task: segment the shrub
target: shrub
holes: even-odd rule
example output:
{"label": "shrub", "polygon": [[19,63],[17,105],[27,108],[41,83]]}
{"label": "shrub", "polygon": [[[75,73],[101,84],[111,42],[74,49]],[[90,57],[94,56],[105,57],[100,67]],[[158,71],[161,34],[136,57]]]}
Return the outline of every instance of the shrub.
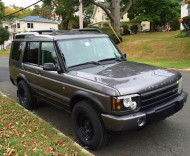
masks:
{"label": "shrub", "polygon": [[[106,34],[117,44],[119,43],[119,41],[113,32],[110,27],[105,27],[100,29],[102,32]],[[122,38],[119,39],[122,41]]]}
{"label": "shrub", "polygon": [[129,35],[130,34],[129,27],[128,25],[124,24],[121,25],[121,26],[123,29],[123,34],[125,35]]}
{"label": "shrub", "polygon": [[183,22],[182,23],[184,26],[186,30],[190,30],[190,16],[187,16],[183,18]]}
{"label": "shrub", "polygon": [[138,26],[136,25],[132,25],[130,28],[131,31],[136,34],[138,31]]}

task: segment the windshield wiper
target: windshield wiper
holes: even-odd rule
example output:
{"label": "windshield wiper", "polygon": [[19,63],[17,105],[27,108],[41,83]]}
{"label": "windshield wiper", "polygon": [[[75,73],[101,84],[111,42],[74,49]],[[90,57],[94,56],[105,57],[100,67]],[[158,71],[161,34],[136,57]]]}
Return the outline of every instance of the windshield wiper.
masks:
{"label": "windshield wiper", "polygon": [[74,67],[83,65],[92,64],[96,65],[100,65],[100,63],[95,61],[91,61],[87,62],[75,65],[69,67]]}
{"label": "windshield wiper", "polygon": [[98,61],[98,62],[111,61],[111,60],[120,61],[125,60],[121,58],[106,58],[108,59],[103,59]]}

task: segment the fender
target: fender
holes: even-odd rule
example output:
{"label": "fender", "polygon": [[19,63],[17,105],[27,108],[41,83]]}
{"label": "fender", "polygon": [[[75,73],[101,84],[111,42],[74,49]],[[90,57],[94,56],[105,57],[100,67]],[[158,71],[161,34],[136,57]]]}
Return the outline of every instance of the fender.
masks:
{"label": "fender", "polygon": [[17,84],[18,86],[18,81],[21,79],[25,81],[27,84],[28,85],[29,85],[29,81],[26,76],[20,73],[19,73],[17,77]]}
{"label": "fender", "polygon": [[92,101],[96,108],[97,108],[102,112],[106,112],[106,111],[103,105],[98,99],[96,96],[90,93],[83,91],[76,91],[72,96],[70,101],[71,105],[71,109],[73,108],[77,101],[75,100],[82,98],[82,99],[86,99]]}

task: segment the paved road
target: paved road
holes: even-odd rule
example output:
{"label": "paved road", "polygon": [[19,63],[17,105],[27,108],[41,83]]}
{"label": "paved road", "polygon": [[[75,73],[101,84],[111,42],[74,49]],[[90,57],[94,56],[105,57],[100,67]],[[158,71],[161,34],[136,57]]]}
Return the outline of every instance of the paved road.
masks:
{"label": "paved road", "polygon": [[[97,151],[90,151],[94,154],[100,156],[127,156],[125,155],[135,156],[189,156],[190,150],[190,121],[189,117],[190,111],[190,98],[188,98],[187,104],[184,109],[179,112],[173,116],[163,121],[153,125],[147,127],[141,130],[137,131],[113,132],[109,132],[109,141],[107,145],[103,148]],[[54,126],[59,130],[70,137],[77,141],[72,128],[70,115],[64,111],[42,102],[39,102],[40,107],[34,112],[39,116]],[[9,80],[8,65],[8,58],[0,57],[0,91],[13,98],[17,100],[16,93],[16,87],[13,86]],[[182,73],[184,78],[184,90],[190,94],[190,73]]]}

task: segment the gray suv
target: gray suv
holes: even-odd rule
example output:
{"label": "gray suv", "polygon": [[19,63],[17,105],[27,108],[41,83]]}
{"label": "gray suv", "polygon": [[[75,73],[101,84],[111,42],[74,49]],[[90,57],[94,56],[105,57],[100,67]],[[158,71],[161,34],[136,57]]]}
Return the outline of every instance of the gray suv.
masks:
{"label": "gray suv", "polygon": [[144,64],[126,61],[126,55],[122,54],[115,44],[111,40],[108,36],[102,33],[97,29],[80,29],[69,32],[50,30],[44,30],[19,34],[16,37],[13,42],[9,61],[10,79],[13,84],[17,86],[19,100],[21,105],[28,109],[35,108],[37,104],[35,99],[39,98],[64,109],[72,113],[73,126],[77,137],[82,144],[92,149],[98,149],[106,143],[107,137],[107,130],[120,131],[132,129],[138,129],[166,118],[181,110],[187,99],[187,93],[183,92],[182,85],[182,76],[179,72],[172,70],[164,69]]}

